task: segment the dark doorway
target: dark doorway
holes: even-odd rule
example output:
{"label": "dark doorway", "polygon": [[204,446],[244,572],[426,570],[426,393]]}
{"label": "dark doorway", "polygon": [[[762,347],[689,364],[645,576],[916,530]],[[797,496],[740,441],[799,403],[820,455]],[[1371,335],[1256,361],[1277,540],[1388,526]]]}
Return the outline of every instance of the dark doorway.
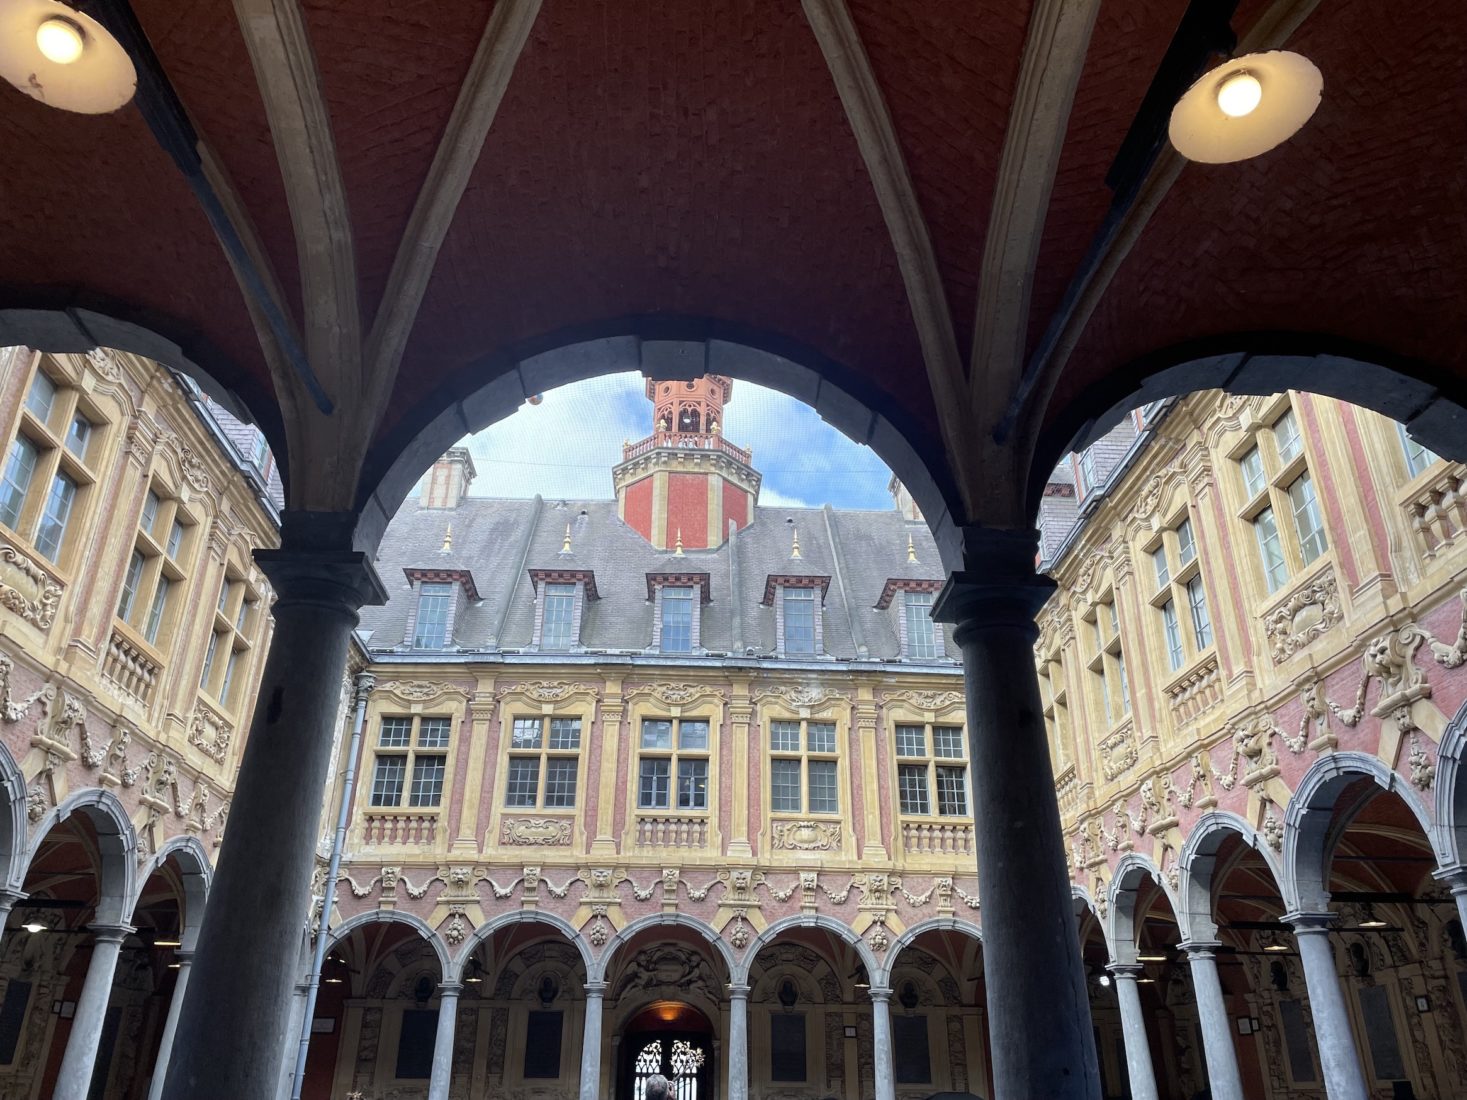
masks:
{"label": "dark doorway", "polygon": [[649,1076],[660,1072],[672,1084],[672,1100],[716,1100],[712,1025],[702,1012],[682,1002],[660,1001],[649,1005],[627,1022],[620,1045],[620,1062],[617,1075],[617,1100],[643,1100],[644,1083]]}

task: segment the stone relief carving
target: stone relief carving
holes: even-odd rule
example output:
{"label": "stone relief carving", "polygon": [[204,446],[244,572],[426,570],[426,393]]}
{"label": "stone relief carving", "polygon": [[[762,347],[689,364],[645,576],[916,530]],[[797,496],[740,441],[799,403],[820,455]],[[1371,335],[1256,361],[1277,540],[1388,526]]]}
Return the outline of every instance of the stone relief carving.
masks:
{"label": "stone relief carving", "polygon": [[1098,746],[1100,752],[1103,772],[1108,780],[1115,780],[1125,774],[1135,765],[1139,758],[1138,750],[1135,744],[1130,721],[1101,740]]}
{"label": "stone relief carving", "polygon": [[0,605],[39,629],[48,629],[53,622],[63,588],[51,575],[28,557],[9,544],[0,541]]}
{"label": "stone relief carving", "polygon": [[772,848],[799,851],[829,851],[839,849],[843,832],[839,822],[797,821],[775,821],[773,825]]}
{"label": "stone relief carving", "polygon": [[1343,619],[1336,579],[1332,572],[1323,572],[1293,593],[1264,617],[1265,634],[1272,644],[1272,659],[1277,664],[1286,660],[1326,633]]}
{"label": "stone relief carving", "polygon": [[1432,787],[1436,774],[1436,767],[1413,730],[1410,739],[1410,750],[1408,759],[1411,783],[1420,790],[1425,791]]}
{"label": "stone relief carving", "polygon": [[232,740],[233,728],[222,718],[202,703],[198,703],[190,722],[188,732],[189,742],[199,748],[211,759],[218,763],[222,763],[227,755]]}
{"label": "stone relief carving", "polygon": [[503,843],[511,845],[546,846],[566,846],[572,844],[572,822],[567,819],[545,818],[507,818],[502,822],[501,839]]}
{"label": "stone relief carving", "polygon": [[886,702],[906,702],[916,709],[939,711],[962,705],[964,701],[963,693],[953,691],[907,690],[888,693],[884,696]]}
{"label": "stone relief carving", "polygon": [[108,349],[98,347],[86,352],[86,359],[97,374],[109,381],[118,382],[121,377],[121,369],[113,353]]}
{"label": "stone relief carving", "polygon": [[700,995],[706,1003],[719,1004],[723,994],[722,985],[707,959],[697,950],[675,944],[658,944],[642,949],[628,964],[615,984],[612,999],[619,1000],[630,992],[674,989],[684,996],[689,993]]}
{"label": "stone relief carving", "polygon": [[776,699],[797,710],[804,709],[815,711],[824,711],[837,704],[848,704],[851,698],[844,693],[811,685],[781,685],[755,691],[752,697],[755,703],[770,699]]}
{"label": "stone relief carving", "polygon": [[666,706],[681,706],[692,702],[703,696],[710,696],[723,699],[725,695],[720,691],[710,687],[698,685],[664,684],[640,686],[626,694],[629,698],[649,696]]}
{"label": "stone relief carving", "polygon": [[426,702],[435,700],[445,695],[456,695],[460,697],[467,697],[467,693],[461,688],[451,684],[417,680],[413,681],[388,681],[376,686],[375,690],[395,695],[400,699],[417,702]]}
{"label": "stone relief carving", "polygon": [[30,695],[22,699],[17,699],[13,696],[11,686],[11,677],[13,670],[13,661],[8,656],[0,655],[0,719],[7,723],[17,723],[29,714],[33,706],[40,704],[40,721],[44,721],[48,714],[50,705],[55,697],[56,689],[54,684],[45,684]]}

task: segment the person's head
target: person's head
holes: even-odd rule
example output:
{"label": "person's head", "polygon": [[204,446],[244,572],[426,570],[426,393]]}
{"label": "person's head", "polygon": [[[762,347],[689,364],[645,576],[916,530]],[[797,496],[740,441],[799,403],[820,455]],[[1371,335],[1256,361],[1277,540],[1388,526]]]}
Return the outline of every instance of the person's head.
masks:
{"label": "person's head", "polygon": [[653,1074],[646,1079],[644,1086],[644,1100],[669,1100],[670,1094],[670,1085],[668,1079],[660,1074]]}

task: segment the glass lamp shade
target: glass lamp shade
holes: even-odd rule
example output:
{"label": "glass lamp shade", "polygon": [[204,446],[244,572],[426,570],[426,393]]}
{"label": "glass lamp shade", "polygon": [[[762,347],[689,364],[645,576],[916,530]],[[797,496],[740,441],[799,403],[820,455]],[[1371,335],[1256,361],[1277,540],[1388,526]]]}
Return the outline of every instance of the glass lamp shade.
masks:
{"label": "glass lamp shade", "polygon": [[1321,73],[1306,57],[1286,51],[1271,51],[1234,58],[1203,75],[1183,94],[1172,111],[1168,135],[1174,147],[1187,159],[1203,163],[1229,163],[1248,159],[1273,149],[1297,133],[1312,116],[1320,103],[1323,83]]}
{"label": "glass lamp shade", "polygon": [[136,90],[136,69],[126,51],[102,25],[88,15],[55,0],[0,0],[0,77],[29,97],[58,109],[85,114],[101,114],[116,111],[131,100]]}

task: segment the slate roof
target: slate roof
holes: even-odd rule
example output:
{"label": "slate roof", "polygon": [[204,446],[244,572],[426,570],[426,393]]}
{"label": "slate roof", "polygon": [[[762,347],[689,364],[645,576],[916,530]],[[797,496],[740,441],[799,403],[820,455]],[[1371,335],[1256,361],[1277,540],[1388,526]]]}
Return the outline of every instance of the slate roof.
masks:
{"label": "slate roof", "polygon": [[[531,569],[592,570],[600,598],[584,605],[580,640],[589,652],[641,653],[651,645],[653,606],[647,597],[647,573],[681,572],[709,574],[710,602],[702,608],[701,643],[710,655],[769,658],[775,654],[775,608],[760,605],[769,575],[830,576],[822,613],[825,656],[842,660],[898,660],[898,608],[874,609],[888,578],[943,580],[936,547],[924,523],[906,521],[895,508],[881,511],[756,507],[753,523],[715,550],[687,550],[680,556],[657,550],[618,518],[615,500],[558,501],[467,497],[453,509],[425,509],[412,499],[393,517],[381,544],[376,566],[390,587],[386,606],[362,609],[362,624],[373,650],[401,647],[413,597],[403,569],[466,569],[471,572],[481,600],[462,606],[454,628],[454,644],[462,650],[528,650],[535,620]],[[801,558],[791,559],[792,528],[798,529]],[[567,524],[571,530],[571,554],[562,553]],[[947,632],[948,660],[960,657]],[[908,562],[909,535],[919,561]],[[445,535],[451,524],[452,547],[443,551]]]}

